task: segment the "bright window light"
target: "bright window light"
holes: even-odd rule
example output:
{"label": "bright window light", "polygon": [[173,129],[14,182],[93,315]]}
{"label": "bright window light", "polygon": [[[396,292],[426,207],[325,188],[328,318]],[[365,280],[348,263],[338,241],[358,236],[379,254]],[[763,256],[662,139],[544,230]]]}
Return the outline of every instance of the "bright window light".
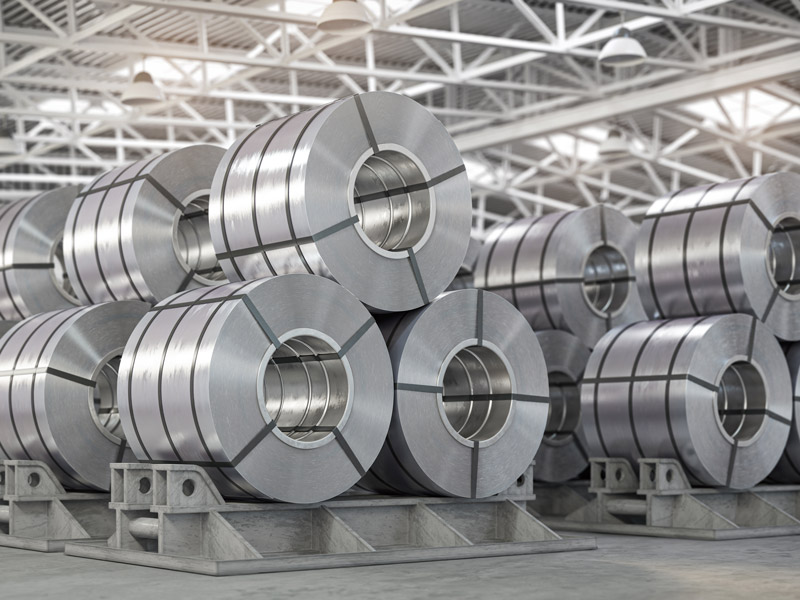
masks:
{"label": "bright window light", "polygon": [[727,127],[732,123],[735,128],[739,130],[756,129],[772,123],[781,123],[800,119],[800,107],[759,90],[749,90],[749,107],[745,112],[746,92],[738,92],[720,97],[720,103],[724,108],[724,112],[714,99],[706,99],[690,103],[683,106],[685,110],[693,113],[707,122]]}

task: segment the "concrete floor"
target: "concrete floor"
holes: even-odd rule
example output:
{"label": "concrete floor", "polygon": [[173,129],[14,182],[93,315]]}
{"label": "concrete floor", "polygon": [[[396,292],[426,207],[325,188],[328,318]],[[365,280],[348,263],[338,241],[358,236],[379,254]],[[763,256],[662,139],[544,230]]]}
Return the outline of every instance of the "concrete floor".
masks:
{"label": "concrete floor", "polygon": [[0,599],[13,600],[24,598],[71,600],[107,598],[117,600],[199,598],[279,598],[329,600],[340,598],[359,599],[449,598],[491,600],[498,598],[534,598],[635,599],[687,598],[720,599],[796,598],[800,593],[800,536],[767,539],[708,542],[597,535],[599,549],[595,551],[519,557],[468,560],[220,578],[186,574],[71,557],[0,548]]}

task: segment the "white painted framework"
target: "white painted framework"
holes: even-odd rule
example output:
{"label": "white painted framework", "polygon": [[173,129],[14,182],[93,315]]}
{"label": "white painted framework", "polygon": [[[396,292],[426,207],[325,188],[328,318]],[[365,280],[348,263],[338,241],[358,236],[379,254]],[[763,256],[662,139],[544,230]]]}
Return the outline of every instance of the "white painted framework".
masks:
{"label": "white painted framework", "polygon": [[[464,154],[474,191],[474,232],[481,236],[495,221],[609,201],[633,215],[642,214],[654,199],[677,188],[800,166],[800,0],[652,0],[648,1],[574,0],[559,2],[524,0],[363,0],[378,26],[370,36],[342,38],[322,35],[313,25],[326,0],[3,0],[0,12],[0,117],[13,126],[21,153],[0,159],[0,200],[15,199],[52,186],[87,182],[104,170],[163,151],[199,142],[227,145],[254,124],[364,90],[391,90],[415,98],[442,119]],[[616,71],[598,66],[596,56],[623,20],[649,52],[645,65]],[[166,102],[135,111],[119,103],[120,93],[143,63],[165,92]],[[610,127],[622,129],[632,148],[624,156],[599,157],[596,149]]]}

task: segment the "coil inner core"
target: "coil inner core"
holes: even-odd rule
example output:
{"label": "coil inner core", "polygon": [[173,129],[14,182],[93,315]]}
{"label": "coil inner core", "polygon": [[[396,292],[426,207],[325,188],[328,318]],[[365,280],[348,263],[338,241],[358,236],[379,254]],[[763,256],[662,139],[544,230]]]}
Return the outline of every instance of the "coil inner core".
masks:
{"label": "coil inner core", "polygon": [[355,212],[359,219],[359,225],[369,240],[383,250],[399,252],[413,248],[424,238],[433,215],[432,195],[430,189],[419,185],[427,182],[424,174],[414,159],[403,153],[393,150],[381,150],[366,159],[357,172],[353,193]]}
{"label": "coil inner core", "polygon": [[717,412],[720,424],[725,433],[738,442],[744,442],[755,437],[765,423],[767,403],[766,390],[763,379],[757,369],[751,363],[740,361],[729,366],[723,374],[717,393]]}
{"label": "coil inner core", "polygon": [[217,260],[212,241],[208,216],[209,199],[208,192],[204,193],[189,201],[184,211],[179,216],[173,237],[173,245],[177,256],[188,272],[192,272],[200,278],[210,282],[227,280]]}
{"label": "coil inner core", "polygon": [[291,338],[283,343],[270,358],[265,371],[264,382],[265,409],[275,422],[278,430],[295,441],[308,443],[320,440],[329,435],[343,420],[351,397],[344,361],[326,341],[310,335],[302,335]]}
{"label": "coil inner core", "polygon": [[[496,352],[489,348],[481,346],[470,346],[459,351],[451,360],[444,373],[442,400],[445,414],[449,423],[458,435],[470,441],[483,441],[491,439],[501,431],[509,418],[511,409],[511,377],[505,365]],[[505,399],[495,399],[495,395]]]}
{"label": "coil inner core", "polygon": [[565,439],[572,435],[577,428],[580,419],[581,403],[579,387],[575,379],[565,373],[558,371],[548,372],[550,404],[547,423],[545,430],[545,437],[552,440],[560,440]]}
{"label": "coil inner core", "polygon": [[800,295],[800,264],[798,264],[798,256],[800,256],[800,220],[792,217],[786,217],[778,221],[769,238],[768,266],[770,274],[776,287],[783,292],[789,295]]}
{"label": "coil inner core", "polygon": [[584,271],[583,292],[587,302],[597,311],[601,313],[613,313],[622,308],[628,297],[630,289],[630,271],[626,259],[620,252],[610,245],[601,245],[593,250],[587,259]]}
{"label": "coil inner core", "polygon": [[102,365],[96,377],[96,381],[90,401],[90,407],[93,419],[100,429],[113,440],[120,442],[126,438],[120,420],[117,395],[117,382],[121,357],[117,355],[110,358]]}

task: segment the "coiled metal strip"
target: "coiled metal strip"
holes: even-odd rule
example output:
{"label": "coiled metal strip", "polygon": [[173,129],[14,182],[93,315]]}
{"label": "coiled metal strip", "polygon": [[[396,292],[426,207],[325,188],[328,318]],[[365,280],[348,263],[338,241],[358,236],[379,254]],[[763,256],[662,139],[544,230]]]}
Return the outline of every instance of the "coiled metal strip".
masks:
{"label": "coiled metal strip", "polygon": [[471,218],[469,186],[461,157],[445,129],[428,111],[404,97],[381,91],[351,97],[264,124],[242,136],[227,152],[214,179],[210,215],[213,241],[217,256],[231,282],[285,273],[313,273],[334,279],[375,311],[404,311],[426,304],[451,283],[467,250]]}
{"label": "coiled metal strip", "polygon": [[581,386],[582,418],[590,456],[627,457],[634,465],[638,458],[673,458],[679,461],[688,475],[702,484],[741,489],[751,487],[766,477],[778,461],[788,436],[791,416],[791,385],[779,345],[768,329],[751,316],[733,315],[636,323],[612,331],[602,338],[590,357]]}

